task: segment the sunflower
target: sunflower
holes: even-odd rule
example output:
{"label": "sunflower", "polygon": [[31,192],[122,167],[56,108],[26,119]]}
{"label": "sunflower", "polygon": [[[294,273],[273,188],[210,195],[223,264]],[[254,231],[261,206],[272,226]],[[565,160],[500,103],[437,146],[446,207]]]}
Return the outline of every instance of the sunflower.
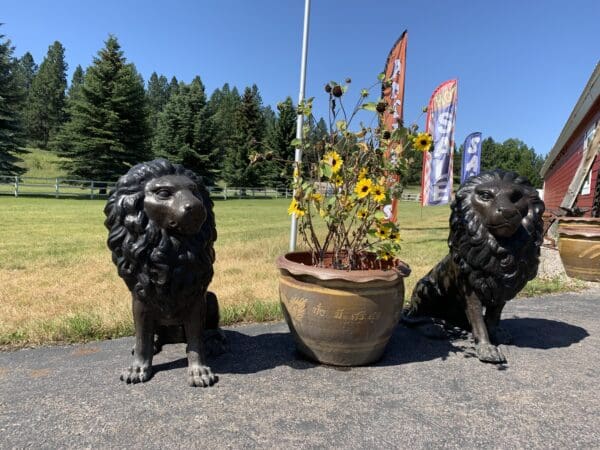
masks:
{"label": "sunflower", "polygon": [[361,199],[365,197],[371,192],[372,184],[373,184],[371,180],[367,178],[361,178],[358,182],[355,187],[355,192],[357,195],[359,199]]}
{"label": "sunflower", "polygon": [[387,236],[389,240],[396,242],[396,243],[401,241],[398,231],[393,230],[389,232],[388,236]]}
{"label": "sunflower", "polygon": [[288,214],[290,215],[294,214],[298,217],[302,217],[305,213],[304,209],[300,206],[296,200],[297,199],[292,199],[292,201],[288,209]]}
{"label": "sunflower", "polygon": [[323,160],[326,164],[330,165],[332,169],[332,173],[335,174],[340,171],[342,164],[343,166],[343,161],[339,154],[334,150],[332,150],[324,155]]}
{"label": "sunflower", "polygon": [[432,136],[428,133],[421,132],[416,135],[413,139],[413,145],[415,149],[423,152],[427,152],[431,148],[432,142]]}
{"label": "sunflower", "polygon": [[391,259],[394,257],[392,253],[386,250],[382,250],[378,252],[378,256],[381,260],[386,261]]}
{"label": "sunflower", "polygon": [[363,220],[367,218],[368,214],[368,210],[366,208],[362,208],[357,211],[356,215],[359,219]]}
{"label": "sunflower", "polygon": [[361,168],[358,175],[358,179],[360,180],[367,177],[368,172],[368,168],[364,167],[362,168]]}
{"label": "sunflower", "polygon": [[335,174],[331,179],[331,180],[337,188],[338,187],[342,186],[344,180],[342,176],[338,174]]}
{"label": "sunflower", "polygon": [[375,231],[375,235],[380,239],[386,239],[388,236],[388,231],[386,228],[382,227],[378,227]]}
{"label": "sunflower", "polygon": [[320,203],[323,199],[323,195],[322,194],[317,192],[318,193],[315,193],[311,194],[311,200],[316,203]]}
{"label": "sunflower", "polygon": [[386,197],[386,193],[385,188],[383,185],[379,184],[374,186],[371,189],[371,194],[376,201],[380,203],[384,201]]}

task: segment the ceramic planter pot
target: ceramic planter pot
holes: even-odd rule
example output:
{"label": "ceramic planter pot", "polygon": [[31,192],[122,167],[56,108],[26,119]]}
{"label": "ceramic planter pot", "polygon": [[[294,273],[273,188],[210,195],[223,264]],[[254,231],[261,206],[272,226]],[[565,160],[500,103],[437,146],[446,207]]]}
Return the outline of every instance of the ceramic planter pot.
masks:
{"label": "ceramic planter pot", "polygon": [[558,244],[559,252],[563,265],[568,276],[583,280],[600,282],[600,218],[592,218],[582,217],[570,218],[560,218],[558,228],[559,239]]}
{"label": "ceramic planter pot", "polygon": [[299,351],[309,358],[325,364],[344,366],[364,365],[377,361],[382,355],[400,317],[404,300],[404,278],[410,274],[410,267],[398,260],[387,270],[375,269],[350,271],[313,267],[309,252],[295,252],[279,257],[276,264],[280,271],[279,285],[280,299],[284,315]]}

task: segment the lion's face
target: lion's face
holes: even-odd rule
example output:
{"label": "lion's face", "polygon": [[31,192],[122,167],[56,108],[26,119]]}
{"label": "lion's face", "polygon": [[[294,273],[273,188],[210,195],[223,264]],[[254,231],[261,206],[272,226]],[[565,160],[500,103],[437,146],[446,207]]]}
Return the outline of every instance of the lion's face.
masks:
{"label": "lion's face", "polygon": [[495,181],[485,182],[478,185],[474,188],[471,200],[474,211],[477,213],[482,224],[488,229],[490,233],[499,238],[507,238],[513,236],[521,226],[523,219],[527,216],[530,205],[529,193],[525,191],[526,187],[515,183],[503,180],[493,180]]}
{"label": "lion's face", "polygon": [[144,192],[144,209],[149,219],[157,223],[160,228],[184,235],[192,235],[199,232],[206,218],[206,209],[200,196],[198,188],[195,182],[186,176],[180,175],[167,175],[151,180],[146,184]]}

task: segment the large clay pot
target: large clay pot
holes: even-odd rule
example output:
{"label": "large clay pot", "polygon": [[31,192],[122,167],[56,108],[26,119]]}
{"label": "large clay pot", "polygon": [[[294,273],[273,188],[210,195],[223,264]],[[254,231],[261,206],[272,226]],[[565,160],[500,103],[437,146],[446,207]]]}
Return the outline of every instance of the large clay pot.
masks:
{"label": "large clay pot", "polygon": [[589,281],[600,281],[600,218],[592,218],[582,217],[572,218],[560,218],[558,227],[559,239],[558,244],[559,252],[563,265],[568,276]]}
{"label": "large clay pot", "polygon": [[349,271],[314,267],[311,262],[311,254],[306,252],[294,252],[278,258],[277,265],[280,271],[279,290],[283,313],[300,352],[312,359],[325,364],[344,366],[364,365],[379,360],[400,318],[404,300],[404,278],[410,274],[410,268],[398,260],[387,270],[374,269]]}

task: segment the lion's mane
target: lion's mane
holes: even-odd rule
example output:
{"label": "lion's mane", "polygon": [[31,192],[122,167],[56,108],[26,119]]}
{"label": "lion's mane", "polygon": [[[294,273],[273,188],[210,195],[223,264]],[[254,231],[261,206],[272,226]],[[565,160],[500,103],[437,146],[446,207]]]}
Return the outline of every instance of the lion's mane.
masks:
{"label": "lion's mane", "polygon": [[[449,245],[452,261],[456,264],[459,275],[467,278],[470,285],[477,293],[481,299],[486,299],[490,302],[504,302],[510,300],[524,287],[527,282],[536,276],[539,262],[540,246],[543,240],[543,220],[544,204],[540,199],[536,190],[527,179],[514,173],[498,169],[469,178],[459,189],[451,206]],[[522,220],[522,225],[512,237],[504,239],[497,238],[489,232],[472,206],[471,198],[477,185],[501,180],[522,186],[525,195],[528,199],[528,213]]]}
{"label": "lion's mane", "polygon": [[[213,264],[215,257],[213,244],[217,237],[212,202],[201,178],[191,171],[178,164],[173,164],[163,159],[158,159],[136,165],[118,180],[115,189],[110,195],[104,210],[106,216],[105,225],[109,231],[108,246],[112,252],[112,259],[118,269],[118,274],[123,278],[131,292],[142,302],[155,306],[166,312],[173,312],[184,305],[180,305],[181,299],[191,299],[204,294],[213,276]],[[164,229],[148,218],[144,208],[145,186],[149,181],[167,175],[181,175],[189,178],[196,183],[206,211],[206,220],[197,234],[190,236],[175,235]]]}

